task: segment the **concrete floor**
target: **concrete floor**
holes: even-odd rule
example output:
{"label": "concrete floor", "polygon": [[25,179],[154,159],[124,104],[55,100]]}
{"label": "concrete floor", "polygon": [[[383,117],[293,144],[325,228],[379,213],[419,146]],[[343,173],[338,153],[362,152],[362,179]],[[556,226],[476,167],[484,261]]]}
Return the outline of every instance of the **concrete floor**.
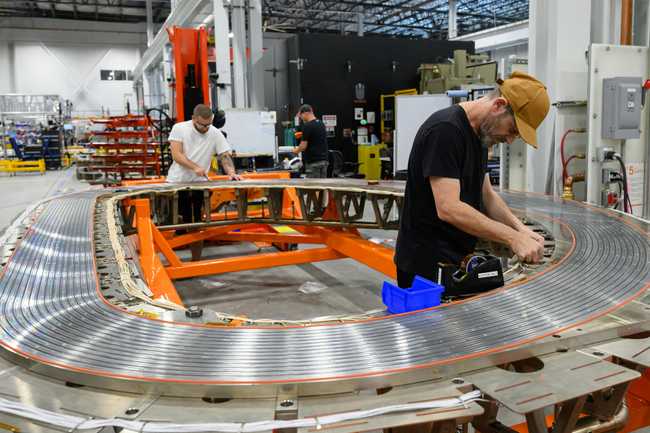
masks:
{"label": "concrete floor", "polygon": [[[333,261],[265,269],[226,274],[176,281],[175,285],[186,305],[196,305],[232,315],[244,315],[251,318],[267,318],[293,320],[307,320],[323,316],[338,315],[353,315],[384,308],[381,299],[381,286],[387,277],[351,259]],[[252,243],[205,248],[203,258],[216,258],[237,255],[255,254],[258,250]],[[311,286],[321,290],[316,293],[303,293]],[[181,252],[181,258],[188,259],[188,252]],[[261,252],[274,252],[275,248],[266,248]]]}
{"label": "concrete floor", "polygon": [[48,171],[43,175],[36,173],[17,173],[14,177],[4,173],[0,173],[0,189],[2,199],[0,203],[0,233],[27,207],[42,199],[60,194],[77,191],[89,188],[88,184],[78,181],[75,177],[74,169]]}

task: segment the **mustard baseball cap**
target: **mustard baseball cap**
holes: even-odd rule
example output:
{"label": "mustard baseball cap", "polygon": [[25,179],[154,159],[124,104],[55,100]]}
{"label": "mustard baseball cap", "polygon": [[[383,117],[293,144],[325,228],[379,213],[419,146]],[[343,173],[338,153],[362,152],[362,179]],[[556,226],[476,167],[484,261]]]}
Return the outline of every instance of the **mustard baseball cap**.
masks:
{"label": "mustard baseball cap", "polygon": [[496,80],[500,87],[501,94],[508,102],[513,110],[516,124],[520,135],[523,140],[535,148],[538,147],[536,135],[536,130],[548,113],[550,105],[549,97],[545,85],[532,76],[522,72],[516,71],[511,74],[510,78],[503,80]]}

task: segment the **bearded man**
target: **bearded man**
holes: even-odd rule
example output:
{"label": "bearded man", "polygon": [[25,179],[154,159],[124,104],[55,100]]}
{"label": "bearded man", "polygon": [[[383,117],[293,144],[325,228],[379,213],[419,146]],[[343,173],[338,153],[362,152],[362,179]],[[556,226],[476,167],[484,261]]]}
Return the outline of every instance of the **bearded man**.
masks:
{"label": "bearded man", "polygon": [[537,149],[536,130],[549,112],[549,99],[545,86],[535,78],[527,74],[516,72],[506,80],[498,80],[498,88],[480,99],[461,103],[433,113],[418,130],[409,158],[407,181],[394,260],[397,267],[398,285],[403,288],[410,287],[416,274],[436,282],[440,264],[459,265],[465,256],[473,252],[478,238],[495,241],[509,246],[522,261],[535,263],[543,258],[543,237],[526,227],[513,213],[491,186],[487,172],[488,149],[496,143],[511,144],[518,136]]}

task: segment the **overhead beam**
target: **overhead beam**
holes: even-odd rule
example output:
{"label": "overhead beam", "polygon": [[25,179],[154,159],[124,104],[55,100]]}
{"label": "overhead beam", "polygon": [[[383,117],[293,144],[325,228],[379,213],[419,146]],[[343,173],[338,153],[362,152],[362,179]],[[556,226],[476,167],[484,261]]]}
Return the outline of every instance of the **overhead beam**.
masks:
{"label": "overhead beam", "polygon": [[450,39],[456,37],[458,34],[458,25],[457,21],[458,15],[457,17],[458,9],[458,0],[449,0],[448,26],[448,38]]}
{"label": "overhead beam", "polygon": [[147,42],[147,46],[150,46],[153,40],[154,36],[153,31],[154,33],[153,24],[153,13],[152,0],[146,0],[146,24]]}
{"label": "overhead beam", "polygon": [[[291,19],[301,19],[306,21],[325,22],[330,22],[348,24],[357,24],[356,20],[335,19],[329,18],[319,17],[311,18],[285,14],[277,13],[276,12],[264,14],[268,17],[282,18]],[[391,27],[428,31],[430,29],[427,27],[419,26],[415,26],[400,24],[395,24]],[[377,26],[381,27],[382,25],[371,22],[366,22],[366,26]]]}
{"label": "overhead beam", "polygon": [[144,52],[142,57],[136,66],[133,71],[133,77],[134,81],[138,81],[143,77],[144,71],[147,68],[155,61],[161,59],[163,50],[168,40],[166,29],[176,25],[180,26],[185,25],[193,19],[199,9],[205,4],[206,0],[186,0],[178,2],[159,30],[148,49]]}

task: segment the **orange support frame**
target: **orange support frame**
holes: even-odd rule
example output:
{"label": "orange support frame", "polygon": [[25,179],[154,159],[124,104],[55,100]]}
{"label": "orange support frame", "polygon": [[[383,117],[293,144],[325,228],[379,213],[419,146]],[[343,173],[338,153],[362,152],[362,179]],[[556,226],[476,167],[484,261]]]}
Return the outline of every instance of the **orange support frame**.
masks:
{"label": "orange support frame", "polygon": [[[352,258],[392,278],[396,278],[396,270],[393,260],[394,250],[364,239],[355,228],[327,228],[320,226],[290,226],[292,233],[280,233],[272,225],[253,223],[237,223],[204,229],[177,236],[171,231],[160,232],[151,221],[148,199],[128,199],[127,205],[135,206],[137,235],[139,239],[141,264],[145,278],[156,298],[163,297],[182,306],[181,301],[171,281],[175,279],[210,275],[347,258]],[[260,246],[275,246],[282,251],[252,255],[187,262],[181,261],[173,250],[201,240],[237,242],[252,242]],[[283,199],[283,214],[300,217],[300,208],[295,190],[286,189]],[[287,251],[292,244],[322,244],[324,247],[292,251]],[[235,198],[233,190],[219,189],[218,202]],[[326,211],[326,218],[336,218],[336,207],[330,204]],[[222,213],[212,213],[212,221],[226,219]],[[250,210],[249,216],[257,215],[259,211]],[[163,265],[159,252],[166,260],[167,264]],[[269,173],[264,173],[260,178],[268,177]]]}
{"label": "orange support frame", "polygon": [[297,251],[261,254],[250,256],[235,257],[223,259],[208,260],[184,264],[179,267],[168,267],[166,270],[170,278],[174,279],[210,275],[249,270],[291,265],[344,258],[344,256],[329,248],[318,248]]}
{"label": "orange support frame", "polygon": [[[154,299],[164,298],[183,307],[183,304],[178,294],[155,249],[155,245],[160,245],[162,239],[164,243],[164,237],[155,235],[157,231],[150,218],[150,211],[149,200],[145,199],[132,200],[136,210],[136,226],[139,240],[140,254],[140,260],[143,273],[148,286],[152,292]],[[169,249],[165,252],[169,253]]]}

